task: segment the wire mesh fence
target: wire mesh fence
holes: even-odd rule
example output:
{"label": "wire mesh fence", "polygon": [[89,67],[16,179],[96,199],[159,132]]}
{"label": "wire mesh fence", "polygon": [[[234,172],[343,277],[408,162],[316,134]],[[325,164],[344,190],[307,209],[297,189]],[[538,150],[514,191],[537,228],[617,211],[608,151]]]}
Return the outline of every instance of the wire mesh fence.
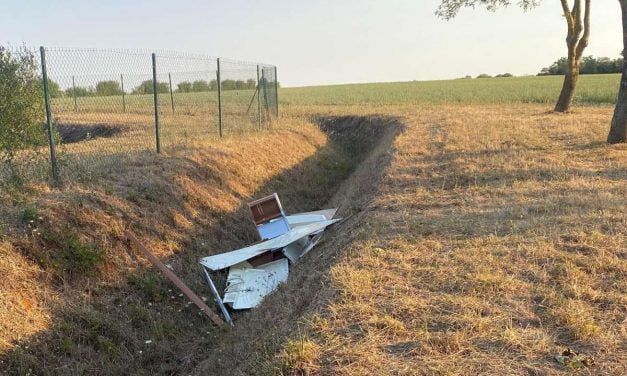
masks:
{"label": "wire mesh fence", "polygon": [[[31,77],[23,80],[22,85],[33,81],[39,96],[33,103],[36,109],[30,122],[37,139],[20,146],[8,156],[6,146],[0,140],[0,161],[4,170],[3,179],[11,175],[42,174],[42,160],[47,159],[48,171],[57,172],[55,178],[65,179],[85,174],[93,174],[109,170],[132,155],[168,151],[198,145],[207,140],[225,135],[266,129],[278,115],[276,67],[264,64],[251,63],[200,55],[160,51],[141,50],[45,48],[38,49],[0,49],[0,64],[22,66]],[[27,156],[36,156],[37,162],[27,162]],[[44,102],[49,106],[49,117],[46,116]],[[10,124],[0,124],[4,128],[10,128]],[[8,85],[2,85],[2,90],[8,89]],[[45,137],[50,130],[51,139]],[[13,75],[26,74],[15,71]]]}

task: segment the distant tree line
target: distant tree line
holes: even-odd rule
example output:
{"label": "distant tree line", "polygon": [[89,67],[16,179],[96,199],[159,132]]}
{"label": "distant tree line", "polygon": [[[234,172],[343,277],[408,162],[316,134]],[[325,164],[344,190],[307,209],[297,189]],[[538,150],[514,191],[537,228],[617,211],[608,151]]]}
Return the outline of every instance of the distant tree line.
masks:
{"label": "distant tree line", "polygon": [[[622,57],[616,59],[612,59],[607,57],[601,57],[597,58],[593,56],[582,57],[580,68],[580,74],[598,74],[621,73],[623,68],[624,60]],[[542,69],[538,76],[561,75],[565,75],[568,69],[568,59],[564,57],[558,60],[548,67]]]}
{"label": "distant tree line", "polygon": [[[588,56],[581,59],[580,74],[598,74],[621,73],[623,69],[624,59],[620,57],[616,59],[612,59],[607,57],[600,57]],[[550,66],[544,68],[536,76],[565,75],[568,69],[568,59],[564,57],[559,59]],[[477,76],[478,79],[485,78],[498,78],[515,77],[510,73],[500,74],[493,76],[484,73]],[[464,79],[472,79],[472,76],[465,76]]]}
{"label": "distant tree line", "polygon": [[[513,74],[509,73],[498,74],[494,76],[492,76],[488,74],[482,73],[484,74],[481,74],[476,77],[477,79],[490,78],[502,78],[515,77]],[[469,75],[463,77],[463,79],[472,79],[473,77]]]}
{"label": "distant tree line", "polygon": [[[153,94],[154,90],[153,81],[151,80],[145,80],[139,85],[133,89],[132,88],[131,94]],[[170,89],[169,84],[165,82],[157,82],[156,84],[157,94],[164,93],[169,93]]]}
{"label": "distant tree line", "polygon": [[[176,92],[186,93],[191,92],[217,91],[217,80],[212,80],[208,82],[203,80],[199,80],[192,82],[186,81],[180,82],[177,86]],[[235,80],[227,79],[221,81],[221,90],[238,90],[255,89],[257,85],[256,79],[240,80]]]}
{"label": "distant tree line", "polygon": [[197,80],[192,82],[186,81],[181,82],[177,86],[176,92],[184,93],[199,92],[213,91],[217,91],[217,80],[212,80],[208,82],[204,80]]}
{"label": "distant tree line", "polygon": [[[97,83],[95,87],[75,86],[64,91],[60,90],[58,83],[51,80],[49,82],[51,97],[68,96],[72,97],[107,96],[113,96],[122,95],[122,90],[120,82],[113,80],[101,81]],[[179,93],[186,93],[216,91],[218,87],[217,80],[206,81],[204,80],[197,80],[192,82],[188,81],[184,81],[177,84],[174,92]],[[221,81],[221,88],[223,91],[234,90],[254,90],[257,85],[256,79],[238,80],[227,79]],[[152,80],[145,80],[131,90],[131,94],[153,94],[153,84]],[[170,89],[168,82],[157,82],[157,93],[169,93]]]}
{"label": "distant tree line", "polygon": [[[498,74],[494,76],[494,78],[503,78],[514,77],[514,75],[510,73],[505,73],[501,74]],[[481,74],[476,77],[476,78],[480,79],[485,78],[493,78],[493,76],[492,76],[488,74]]]}

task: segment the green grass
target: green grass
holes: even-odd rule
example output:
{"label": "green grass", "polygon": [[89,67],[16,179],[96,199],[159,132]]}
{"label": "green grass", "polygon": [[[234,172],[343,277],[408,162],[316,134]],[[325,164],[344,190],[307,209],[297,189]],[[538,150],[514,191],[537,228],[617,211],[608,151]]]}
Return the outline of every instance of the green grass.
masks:
{"label": "green grass", "polygon": [[[557,99],[563,82],[563,76],[550,76],[542,77],[531,76],[527,77],[448,80],[335,85],[292,88],[284,88],[279,91],[281,105],[386,105],[432,103],[511,103],[515,102],[530,103],[552,103]],[[605,75],[581,75],[575,98],[575,103],[596,104],[615,104],[620,78],[619,74],[609,74]]]}
{"label": "green grass", "polygon": [[57,250],[52,257],[50,264],[60,274],[67,274],[70,276],[77,276],[93,272],[96,268],[104,259],[103,253],[98,250],[94,244],[82,242],[76,233],[68,230],[59,233],[44,231],[42,235],[43,240],[48,248]]}

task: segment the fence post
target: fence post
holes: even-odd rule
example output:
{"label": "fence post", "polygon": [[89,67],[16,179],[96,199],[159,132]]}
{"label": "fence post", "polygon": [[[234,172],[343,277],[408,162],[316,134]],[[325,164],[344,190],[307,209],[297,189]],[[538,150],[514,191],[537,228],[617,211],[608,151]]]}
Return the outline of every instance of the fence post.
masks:
{"label": "fence post", "polygon": [[49,145],[52,171],[52,176],[55,183],[59,183],[58,167],[56,158],[54,138],[53,136],[51,108],[50,104],[49,87],[47,72],[45,48],[41,45],[40,49],[43,86],[46,116],[46,121]]}
{"label": "fence post", "polygon": [[172,84],[171,74],[169,71],[168,75],[169,79],[169,86],[170,90],[171,102],[172,112],[174,113],[175,109],[174,111],[173,91]]}
{"label": "fence post", "polygon": [[77,112],[77,96],[75,82],[75,78],[76,77],[72,76],[72,84],[73,90],[74,108],[75,112]]}
{"label": "fence post", "polygon": [[260,82],[259,65],[257,65],[257,94],[258,114],[258,127],[261,131],[261,108],[260,89]]}
{"label": "fence post", "polygon": [[[261,73],[261,80],[263,84],[264,102],[264,104],[265,114],[268,115],[270,110],[269,107],[268,99],[267,86],[267,82],[268,80],[265,73],[264,68],[262,68]],[[270,128],[270,121],[267,122],[267,127]]]}
{"label": "fence post", "polygon": [[156,145],[156,149],[157,153],[160,153],[160,139],[159,124],[158,101],[157,80],[156,61],[156,57],[155,53],[152,53],[152,59],[153,81],[153,93],[154,105],[155,125]]}
{"label": "fence post", "polygon": [[121,85],[122,95],[123,112],[126,112],[125,98],[124,83],[123,78],[123,74],[120,74]]}
{"label": "fence post", "polygon": [[278,81],[277,68],[275,65],[274,69],[275,89],[275,98],[276,114],[277,120],[279,117],[279,111],[278,92]]}
{"label": "fence post", "polygon": [[219,136],[222,137],[222,115],[221,94],[221,84],[220,63],[220,58],[217,58],[217,80],[218,102],[218,124]]}

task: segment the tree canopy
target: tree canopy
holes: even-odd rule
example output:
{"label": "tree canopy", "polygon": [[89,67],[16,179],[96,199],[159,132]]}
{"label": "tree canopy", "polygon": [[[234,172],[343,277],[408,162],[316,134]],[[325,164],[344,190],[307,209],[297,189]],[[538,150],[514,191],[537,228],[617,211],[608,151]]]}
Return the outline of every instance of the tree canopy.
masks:
{"label": "tree canopy", "polygon": [[122,90],[119,82],[114,80],[110,80],[108,81],[101,81],[96,84],[96,94],[99,96],[109,96],[120,95],[122,94]]}
{"label": "tree canopy", "polygon": [[51,98],[55,98],[63,96],[63,92],[60,88],[60,86],[57,82],[50,79],[48,79],[48,88],[49,94]]}
{"label": "tree canopy", "polygon": [[178,82],[176,92],[185,93],[193,92],[192,91],[192,83],[191,83],[188,81],[184,81],[179,83]]}
{"label": "tree canopy", "polygon": [[[153,80],[146,80],[132,90],[132,94],[154,94],[153,84]],[[169,93],[169,84],[165,82],[157,82],[157,93]]]}
{"label": "tree canopy", "polygon": [[28,147],[40,145],[45,143],[45,133],[42,126],[44,113],[41,78],[38,71],[34,55],[30,53],[13,54],[5,48],[0,45],[0,159],[11,162],[16,156],[18,151]]}
{"label": "tree canopy", "polygon": [[201,92],[210,91],[210,85],[207,81],[201,80],[197,80],[192,83],[192,91],[195,92]]}
{"label": "tree canopy", "polygon": [[[620,73],[622,72],[624,62],[623,58],[611,59],[607,57],[601,57],[597,58],[593,56],[587,56],[582,58],[580,66],[580,74],[597,74]],[[568,59],[564,57],[559,59],[550,66],[542,69],[538,76],[557,75],[562,75],[566,74],[568,67]]]}
{"label": "tree canopy", "polygon": [[93,88],[89,87],[75,86],[76,87],[72,87],[65,90],[66,95],[70,97],[82,97],[93,96],[95,95],[95,91]]}
{"label": "tree canopy", "polygon": [[[435,13],[440,17],[449,20],[455,17],[461,8],[470,7],[474,8],[477,6],[483,6],[490,11],[494,11],[501,7],[505,7],[512,4],[512,0],[443,0]],[[522,0],[516,3],[525,10],[528,10],[538,5],[541,0]]]}

